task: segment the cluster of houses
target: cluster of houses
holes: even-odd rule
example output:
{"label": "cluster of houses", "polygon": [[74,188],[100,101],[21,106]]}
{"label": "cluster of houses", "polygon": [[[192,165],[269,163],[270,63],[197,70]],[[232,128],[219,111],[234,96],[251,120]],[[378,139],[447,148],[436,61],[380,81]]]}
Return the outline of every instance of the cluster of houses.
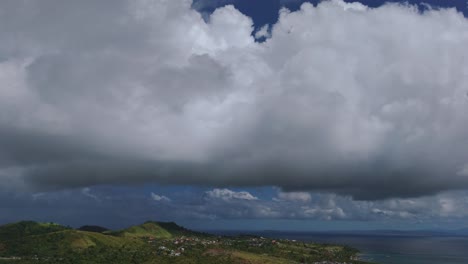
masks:
{"label": "cluster of houses", "polygon": [[[278,246],[282,243],[296,243],[296,240],[279,240],[269,239],[262,237],[245,237],[241,239],[237,238],[227,239],[229,238],[218,238],[212,237],[208,238],[190,237],[181,236],[170,240],[159,240],[149,237],[147,242],[157,247],[156,254],[172,257],[180,257],[190,248],[198,246],[209,246],[211,245],[228,246],[235,244],[241,243],[247,246],[252,247]],[[312,264],[351,264],[351,262],[320,261],[319,262],[315,262]],[[326,249],[331,255],[335,249]]]}
{"label": "cluster of houses", "polygon": [[157,254],[160,255],[164,255],[174,257],[178,257],[182,255],[185,251],[187,247],[202,245],[206,246],[211,245],[215,245],[219,243],[217,240],[211,239],[210,240],[206,239],[201,239],[197,237],[188,237],[182,236],[169,241],[170,240],[163,241],[159,240],[159,241],[149,237],[147,241],[150,244],[157,245],[155,244],[164,243],[158,247]]}
{"label": "cluster of houses", "polygon": [[230,246],[235,243],[248,243],[249,246],[254,247],[261,247],[266,245],[270,243],[274,245],[278,245],[281,243],[276,240],[270,240],[262,237],[258,238],[254,237],[246,240],[230,239],[222,238],[224,239],[219,239],[213,238],[205,239],[197,237],[188,237],[182,236],[171,240],[167,240],[163,241],[155,239],[152,237],[147,237],[147,242],[156,246],[159,246],[156,253],[159,255],[163,255],[175,257],[181,256],[185,252],[187,248],[194,246],[204,246],[217,245]]}
{"label": "cluster of houses", "polygon": [[260,247],[265,246],[269,244],[275,245],[279,245],[281,244],[279,241],[275,240],[270,240],[263,237],[256,238],[254,237],[255,238],[250,238],[248,241],[248,245],[252,247]]}
{"label": "cluster of houses", "polygon": [[158,254],[165,255],[173,257],[177,257],[181,256],[181,255],[185,250],[185,248],[184,247],[180,247],[174,250],[175,249],[170,249],[164,246],[160,246],[158,249]]}

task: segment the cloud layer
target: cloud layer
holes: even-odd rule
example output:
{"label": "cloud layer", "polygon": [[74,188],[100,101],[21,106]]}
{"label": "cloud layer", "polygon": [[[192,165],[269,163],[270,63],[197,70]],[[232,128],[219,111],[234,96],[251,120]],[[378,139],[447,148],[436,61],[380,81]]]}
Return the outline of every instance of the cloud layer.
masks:
{"label": "cloud layer", "polygon": [[[145,191],[140,188],[100,187],[30,194],[16,194],[12,192],[0,193],[0,207],[2,211],[0,223],[5,223],[22,219],[32,219],[42,221],[55,221],[78,226],[91,223],[96,224],[122,226],[140,223],[149,220],[172,221],[192,223],[199,221],[203,223],[202,228],[208,229],[226,220],[258,220],[262,229],[268,228],[265,224],[278,220],[307,220],[302,223],[314,221],[325,223],[335,223],[339,226],[354,228],[353,222],[362,221],[369,224],[380,223],[380,228],[388,228],[402,223],[407,228],[421,228],[429,226],[437,228],[452,228],[465,227],[468,216],[468,205],[467,192],[448,192],[428,197],[397,199],[388,199],[381,201],[356,201],[348,196],[303,192],[285,193],[277,189],[269,188],[255,188],[248,191],[241,189],[199,189],[158,187],[152,192],[150,187]],[[294,229],[300,226],[290,225]]]}
{"label": "cloud layer", "polygon": [[230,6],[219,8],[206,20],[191,7],[191,1],[142,0],[134,1],[81,1],[71,4],[56,0],[40,1],[1,1],[0,9],[0,30],[0,186],[41,189],[83,187],[99,184],[119,184],[148,182],[226,186],[278,186],[288,191],[315,190],[351,195],[358,199],[374,199],[428,195],[447,190],[468,188],[468,97],[468,20],[452,9],[420,11],[408,5],[389,4],[374,9],[358,4],[347,4],[339,0],[324,2],[316,6],[304,3],[298,12],[281,11],[279,21],[261,36],[270,36],[264,43],[254,42],[252,20]]}

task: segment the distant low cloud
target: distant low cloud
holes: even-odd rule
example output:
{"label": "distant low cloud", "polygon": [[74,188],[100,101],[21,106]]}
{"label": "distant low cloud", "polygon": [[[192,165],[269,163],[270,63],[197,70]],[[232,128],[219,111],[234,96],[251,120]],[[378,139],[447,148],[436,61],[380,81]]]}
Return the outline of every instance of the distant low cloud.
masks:
{"label": "distant low cloud", "polygon": [[388,199],[380,201],[357,201],[348,196],[319,193],[309,193],[310,199],[305,194],[281,195],[287,199],[262,199],[246,191],[221,190],[213,192],[209,190],[203,192],[183,190],[183,196],[175,192],[173,198],[151,192],[149,200],[147,195],[141,195],[138,188],[133,192],[117,192],[96,187],[87,189],[87,193],[94,195],[93,199],[84,199],[79,194],[84,194],[79,190],[62,191],[28,195],[8,195],[0,193],[0,207],[4,213],[0,217],[0,223],[10,221],[14,217],[22,216],[26,219],[40,219],[71,223],[91,220],[121,223],[138,223],[149,219],[162,220],[171,220],[204,219],[209,220],[232,219],[282,219],[334,221],[332,220],[393,222],[403,221],[408,224],[421,223],[440,223],[459,222],[464,223],[468,217],[468,192],[447,192],[428,197],[396,199]]}
{"label": "distant low cloud", "polygon": [[[392,198],[424,197],[450,190],[468,189],[466,166],[468,162],[468,87],[468,20],[453,9],[427,10],[423,12],[409,4],[387,4],[377,8],[335,0],[314,5],[306,3],[297,11],[281,10],[278,22],[271,26],[267,39],[261,43],[255,41],[253,20],[229,5],[217,9],[206,19],[191,6],[205,1],[160,0],[72,1],[45,0],[41,1],[1,1],[0,28],[0,188],[31,191],[35,193],[100,185],[148,183],[212,186],[216,189],[205,195],[234,200],[256,201],[254,194],[239,193],[223,188],[255,186],[278,186],[284,193],[317,191],[357,200],[384,201]],[[244,209],[247,214],[262,212],[271,216],[283,215],[279,209],[262,203],[261,207]],[[350,217],[351,213],[341,206],[342,211],[330,212],[336,217]],[[388,215],[389,208],[378,208],[378,214]],[[319,209],[309,206],[303,211],[312,214]],[[283,200],[302,197],[284,194]],[[232,217],[238,210],[223,215]]]}
{"label": "distant low cloud", "polygon": [[209,199],[220,199],[225,201],[238,200],[257,200],[259,199],[248,192],[244,191],[242,191],[238,192],[227,189],[212,189],[214,190],[207,191],[206,194]]}
{"label": "distant low cloud", "polygon": [[171,199],[163,195],[159,195],[152,192],[151,195],[151,199],[155,201],[162,202],[160,201],[165,202],[170,202],[171,200]]}
{"label": "distant low cloud", "polygon": [[293,201],[306,202],[310,202],[312,198],[311,194],[306,192],[279,192],[277,198],[273,198],[280,201]]}
{"label": "distant low cloud", "polygon": [[[92,194],[91,189],[87,187],[81,190],[81,193],[85,196],[97,201],[101,201],[100,200],[96,195]],[[36,199],[42,196],[44,195],[39,194],[39,197],[38,194],[33,194],[33,199]]]}

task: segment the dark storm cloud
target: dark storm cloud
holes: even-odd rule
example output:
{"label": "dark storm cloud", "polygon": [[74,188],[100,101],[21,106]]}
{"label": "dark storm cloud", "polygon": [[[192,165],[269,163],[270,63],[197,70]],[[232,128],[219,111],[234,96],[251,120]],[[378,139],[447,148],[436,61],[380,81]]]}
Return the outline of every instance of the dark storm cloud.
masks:
{"label": "dark storm cloud", "polygon": [[254,42],[252,20],[230,6],[217,9],[206,22],[189,1],[139,0],[135,1],[81,1],[74,3],[50,0],[46,1],[2,1],[0,7],[0,186],[41,190],[83,187],[98,184],[128,184],[149,182],[225,186],[278,186],[288,191],[328,191],[367,200],[428,195],[447,190],[468,188],[468,121],[467,116],[468,58],[466,54],[468,21],[454,10],[429,10],[422,13],[415,7],[394,4],[372,9],[360,4],[347,4],[339,0],[325,2],[317,6],[306,4],[297,12],[281,11],[278,23],[271,26],[271,36],[263,43]]}

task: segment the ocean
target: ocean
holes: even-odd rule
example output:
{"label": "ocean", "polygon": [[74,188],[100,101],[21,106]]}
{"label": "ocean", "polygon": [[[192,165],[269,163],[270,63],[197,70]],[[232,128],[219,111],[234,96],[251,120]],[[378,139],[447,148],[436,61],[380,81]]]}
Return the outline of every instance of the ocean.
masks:
{"label": "ocean", "polygon": [[[379,234],[349,234],[327,233],[293,232],[264,231],[260,232],[237,232],[235,233],[252,234],[268,237],[323,243],[338,244],[347,245],[361,250],[361,259],[377,263],[386,264],[468,264],[468,236],[463,236],[419,235],[397,235],[387,234],[383,235]],[[229,232],[222,232],[228,236]],[[235,234],[233,231],[229,233]]]}

